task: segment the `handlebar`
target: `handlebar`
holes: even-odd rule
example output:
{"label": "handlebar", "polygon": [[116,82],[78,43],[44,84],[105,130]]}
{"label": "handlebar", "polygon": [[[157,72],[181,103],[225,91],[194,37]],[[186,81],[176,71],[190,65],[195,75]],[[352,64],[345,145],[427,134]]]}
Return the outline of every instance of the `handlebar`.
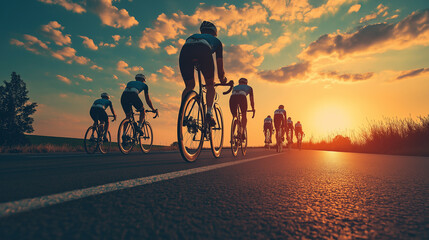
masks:
{"label": "handlebar", "polygon": [[112,121],[112,122],[115,121],[115,116],[113,115],[108,115],[106,116],[114,118]]}
{"label": "handlebar", "polygon": [[227,91],[223,92],[224,95],[229,94],[232,90],[234,86],[234,81],[232,80],[228,81],[230,82],[224,83],[218,83],[214,85],[215,87],[218,86],[228,86],[230,87]]}
{"label": "handlebar", "polygon": [[145,110],[146,113],[151,112],[151,113],[155,113],[155,116],[152,118],[155,118],[159,116],[158,109],[154,109],[156,110]]}
{"label": "handlebar", "polygon": [[255,116],[255,110],[247,110],[247,112],[253,112],[252,118],[256,117]]}

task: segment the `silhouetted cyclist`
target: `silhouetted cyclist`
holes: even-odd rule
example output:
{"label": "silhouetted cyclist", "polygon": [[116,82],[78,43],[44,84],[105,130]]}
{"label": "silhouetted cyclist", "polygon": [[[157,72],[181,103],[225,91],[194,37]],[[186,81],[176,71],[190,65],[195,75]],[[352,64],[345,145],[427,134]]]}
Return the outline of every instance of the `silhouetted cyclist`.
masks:
{"label": "silhouetted cyclist", "polygon": [[281,129],[283,130],[282,135],[282,141],[284,141],[284,136],[286,132],[286,122],[287,114],[285,109],[284,111],[284,107],[283,105],[279,105],[279,107],[274,113],[274,125],[277,133]]}
{"label": "silhouetted cyclist", "polygon": [[[233,117],[237,117],[237,109],[239,106],[242,114],[242,128],[242,132],[246,129],[247,121],[247,95],[250,95],[250,101],[253,113],[254,111],[255,113],[254,103],[254,99],[253,90],[248,84],[248,80],[245,78],[240,78],[239,81],[239,85],[238,85],[233,88],[229,103],[230,105],[230,109],[233,116]],[[243,132],[240,133],[240,134],[243,138],[244,136]]]}
{"label": "silhouetted cyclist", "polygon": [[216,61],[218,73],[218,77],[221,83],[226,83],[227,79],[226,80],[223,64],[223,47],[221,42],[217,37],[217,28],[212,22],[204,21],[200,27],[201,34],[192,34],[186,41],[180,52],[179,63],[181,74],[186,86],[182,94],[182,100],[195,86],[194,67],[198,62],[205,80],[207,92],[206,94],[207,112],[207,116],[212,126],[216,123],[213,118],[212,109],[215,95],[214,82],[214,70],[215,68],[212,54],[216,52]]}
{"label": "silhouetted cyclist", "polygon": [[109,99],[110,99],[110,97],[108,93],[102,93],[100,99],[95,100],[90,110],[90,115],[94,122],[94,129],[95,127],[97,122],[100,121],[101,123],[105,122],[104,129],[104,139],[108,139],[106,135],[108,131],[109,127],[108,114],[107,116],[106,110],[109,106],[111,111],[114,118],[113,120],[116,120],[116,115],[114,111],[112,103]]}
{"label": "silhouetted cyclist", "polygon": [[273,120],[269,114],[264,120],[264,136],[266,136],[267,132],[268,130],[269,132],[269,143],[273,142],[272,141],[273,124]]}

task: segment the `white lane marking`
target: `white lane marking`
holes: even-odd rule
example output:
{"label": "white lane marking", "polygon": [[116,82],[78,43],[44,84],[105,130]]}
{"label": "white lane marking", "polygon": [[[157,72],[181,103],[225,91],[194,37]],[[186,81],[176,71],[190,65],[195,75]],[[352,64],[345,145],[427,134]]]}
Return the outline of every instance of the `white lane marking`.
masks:
{"label": "white lane marking", "polygon": [[0,204],[0,217],[5,217],[23,212],[50,206],[62,203],[87,197],[135,187],[172,179],[185,176],[208,171],[235,165],[266,158],[277,155],[278,153],[243,160],[212,165],[190,169],[172,172],[151,176],[127,180],[81,189],[55,194],[38,197],[19,200]]}

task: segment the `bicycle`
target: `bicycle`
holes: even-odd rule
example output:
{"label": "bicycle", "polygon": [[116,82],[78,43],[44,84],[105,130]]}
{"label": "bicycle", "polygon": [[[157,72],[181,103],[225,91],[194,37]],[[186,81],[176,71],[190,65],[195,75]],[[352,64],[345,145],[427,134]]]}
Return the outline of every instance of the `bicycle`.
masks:
{"label": "bicycle", "polygon": [[265,132],[265,142],[264,140],[265,146],[264,144],[265,149],[271,150],[270,149],[271,145],[270,144],[271,134],[275,133],[274,132],[274,130],[270,131],[272,130],[268,129]]}
{"label": "bicycle", "polygon": [[276,149],[278,153],[282,152],[283,142],[283,127],[280,127],[279,131],[277,131],[276,136]]}
{"label": "bicycle", "polygon": [[[137,123],[134,118],[134,115],[140,115],[132,112],[130,118],[125,118],[120,124],[118,130],[118,146],[120,150],[123,154],[128,154],[133,148],[137,143],[139,146],[143,153],[149,153],[151,149],[153,142],[153,133],[152,128],[149,122],[144,117],[141,129],[142,133],[136,130]],[[157,108],[156,110],[145,110],[146,113],[155,113],[155,116],[152,118],[155,118],[159,116]]]}
{"label": "bicycle", "polygon": [[289,150],[292,148],[292,143],[293,137],[292,130],[293,129],[289,128],[287,134],[287,146]]}
{"label": "bicycle", "polygon": [[[237,109],[237,117],[233,117],[231,127],[231,148],[233,156],[236,157],[238,153],[238,149],[240,145],[241,151],[243,156],[245,156],[247,151],[247,147],[248,143],[247,138],[247,129],[246,127],[243,131],[242,128],[242,114],[240,108],[239,106]],[[252,118],[254,118],[255,114],[255,112],[251,110],[247,110],[247,112],[253,112],[253,114]],[[243,135],[245,136],[241,136],[241,133],[245,134]]]}
{"label": "bicycle", "polygon": [[[103,122],[98,123],[98,121],[94,123],[96,124],[90,126],[87,130],[85,134],[84,141],[84,146],[85,150],[88,154],[92,154],[96,152],[98,150],[97,149],[103,154],[107,153],[110,149],[111,145],[111,138],[110,131],[108,131],[106,135],[108,139],[104,138],[105,133],[104,129],[105,123]],[[108,115],[108,117],[115,117],[112,115]],[[114,121],[113,119],[112,122]]]}
{"label": "bicycle", "polygon": [[[206,89],[206,85],[202,85],[200,65],[196,64],[195,68],[198,74],[199,88],[199,92],[193,91],[189,92],[182,100],[181,106],[179,111],[177,129],[178,143],[180,152],[183,159],[188,162],[194,162],[198,157],[202,149],[204,141],[210,141],[211,149],[213,156],[217,159],[220,155],[223,145],[224,130],[222,112],[218,102],[218,96],[216,92],[212,110],[214,119],[216,123],[215,126],[210,126],[210,122],[206,120],[207,104],[204,102]],[[227,83],[219,83],[214,85],[215,87],[220,86],[230,86],[229,90],[222,93],[225,95],[232,91],[234,83],[232,80]]]}

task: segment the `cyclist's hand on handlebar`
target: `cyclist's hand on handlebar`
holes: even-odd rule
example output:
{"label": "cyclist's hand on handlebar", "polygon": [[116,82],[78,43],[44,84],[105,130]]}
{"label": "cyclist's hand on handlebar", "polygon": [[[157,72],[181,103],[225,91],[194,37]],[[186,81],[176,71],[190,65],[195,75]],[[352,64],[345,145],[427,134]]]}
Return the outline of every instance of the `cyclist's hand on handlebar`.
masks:
{"label": "cyclist's hand on handlebar", "polygon": [[112,122],[114,122],[116,119],[116,115],[114,115],[113,118]]}
{"label": "cyclist's hand on handlebar", "polygon": [[224,78],[219,81],[223,84],[227,83],[227,79],[224,75]]}

